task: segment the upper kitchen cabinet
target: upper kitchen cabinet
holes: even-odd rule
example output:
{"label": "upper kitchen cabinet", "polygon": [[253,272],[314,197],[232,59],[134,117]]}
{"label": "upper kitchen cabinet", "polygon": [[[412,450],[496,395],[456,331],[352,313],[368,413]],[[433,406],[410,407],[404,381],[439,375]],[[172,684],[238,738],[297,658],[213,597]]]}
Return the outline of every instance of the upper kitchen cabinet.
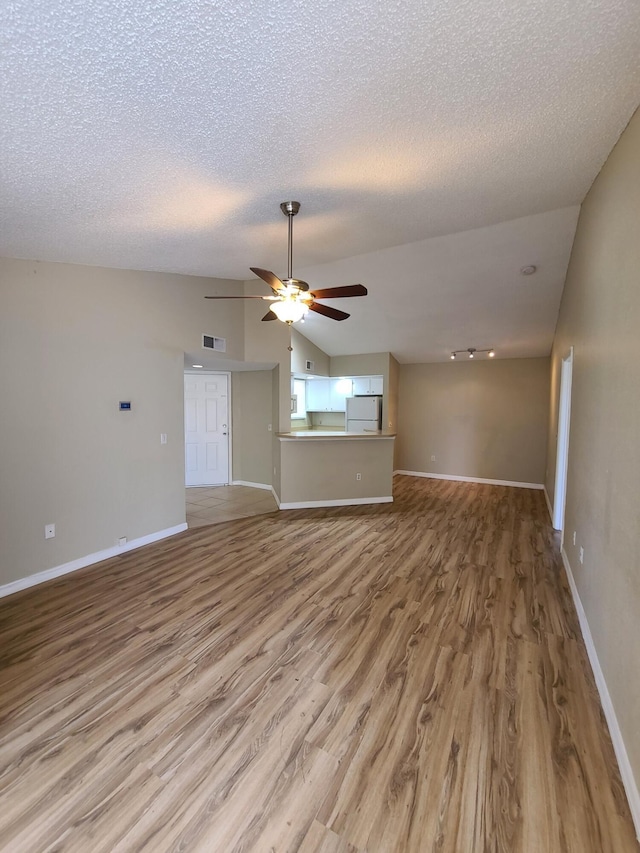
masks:
{"label": "upper kitchen cabinet", "polygon": [[351,379],[317,378],[306,380],[306,406],[308,412],[346,412],[346,398],[353,395],[353,384]]}
{"label": "upper kitchen cabinet", "polygon": [[331,411],[346,412],[346,398],[353,395],[353,384],[352,379],[348,378],[330,379],[330,403]]}
{"label": "upper kitchen cabinet", "polygon": [[330,380],[327,378],[319,378],[309,379],[306,380],[306,405],[307,411],[316,412],[321,412],[330,411]]}
{"label": "upper kitchen cabinet", "polygon": [[367,376],[353,377],[353,395],[383,395],[383,378],[380,374],[379,376]]}

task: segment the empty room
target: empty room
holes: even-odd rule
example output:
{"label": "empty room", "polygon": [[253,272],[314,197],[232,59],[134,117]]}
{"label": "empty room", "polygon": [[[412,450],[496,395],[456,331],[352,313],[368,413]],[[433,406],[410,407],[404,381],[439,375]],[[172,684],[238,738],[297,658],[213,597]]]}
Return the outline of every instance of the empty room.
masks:
{"label": "empty room", "polygon": [[192,853],[638,853],[640,849],[640,285],[640,7],[635,0],[496,2],[221,2],[17,0],[0,9],[0,806],[0,850],[10,853]]}

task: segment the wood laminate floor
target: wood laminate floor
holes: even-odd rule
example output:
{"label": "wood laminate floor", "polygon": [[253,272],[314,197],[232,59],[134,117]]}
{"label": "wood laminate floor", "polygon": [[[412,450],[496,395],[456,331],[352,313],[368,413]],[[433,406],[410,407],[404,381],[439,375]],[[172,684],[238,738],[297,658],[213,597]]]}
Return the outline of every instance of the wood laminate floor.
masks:
{"label": "wood laminate floor", "polygon": [[625,853],[639,848],[541,491],[397,477],[393,505],[274,513],[195,529],[0,601],[0,848],[4,851],[162,851],[348,853],[485,853]]}

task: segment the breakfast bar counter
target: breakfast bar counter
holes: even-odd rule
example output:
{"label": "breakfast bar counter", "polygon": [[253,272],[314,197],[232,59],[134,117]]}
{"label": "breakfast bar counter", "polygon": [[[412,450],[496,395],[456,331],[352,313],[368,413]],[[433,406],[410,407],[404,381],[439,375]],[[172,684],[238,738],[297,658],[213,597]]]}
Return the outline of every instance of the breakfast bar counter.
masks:
{"label": "breakfast bar counter", "polygon": [[284,440],[297,439],[339,439],[343,440],[355,439],[359,440],[364,439],[389,439],[395,438],[396,432],[377,430],[379,431],[351,432],[336,430],[297,430],[295,431],[277,433],[277,437]]}
{"label": "breakfast bar counter", "polygon": [[301,430],[276,434],[276,445],[278,481],[274,486],[280,509],[367,504],[392,502],[393,464],[395,433],[388,431],[358,433],[339,431]]}

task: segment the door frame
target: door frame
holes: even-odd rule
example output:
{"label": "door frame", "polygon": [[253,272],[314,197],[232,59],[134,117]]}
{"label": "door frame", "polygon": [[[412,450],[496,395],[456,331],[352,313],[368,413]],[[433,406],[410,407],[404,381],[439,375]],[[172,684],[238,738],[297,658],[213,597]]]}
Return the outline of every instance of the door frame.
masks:
{"label": "door frame", "polygon": [[[232,393],[231,376],[231,371],[185,368],[183,372],[186,375],[225,375],[227,379],[228,420],[227,423],[228,431],[227,435],[228,443],[228,485],[233,484],[232,449],[232,402],[231,397]],[[182,396],[183,404],[183,458],[185,463],[183,480],[185,484],[185,488],[202,488],[197,486],[186,486],[186,458],[184,449],[186,438],[184,427],[184,379],[183,381],[183,392]]]}
{"label": "door frame", "polygon": [[568,353],[561,359],[561,369],[558,414],[557,444],[553,512],[553,525],[554,529],[561,531],[561,547],[564,543],[565,514],[568,468],[571,409],[571,399],[574,349],[570,347]]}

